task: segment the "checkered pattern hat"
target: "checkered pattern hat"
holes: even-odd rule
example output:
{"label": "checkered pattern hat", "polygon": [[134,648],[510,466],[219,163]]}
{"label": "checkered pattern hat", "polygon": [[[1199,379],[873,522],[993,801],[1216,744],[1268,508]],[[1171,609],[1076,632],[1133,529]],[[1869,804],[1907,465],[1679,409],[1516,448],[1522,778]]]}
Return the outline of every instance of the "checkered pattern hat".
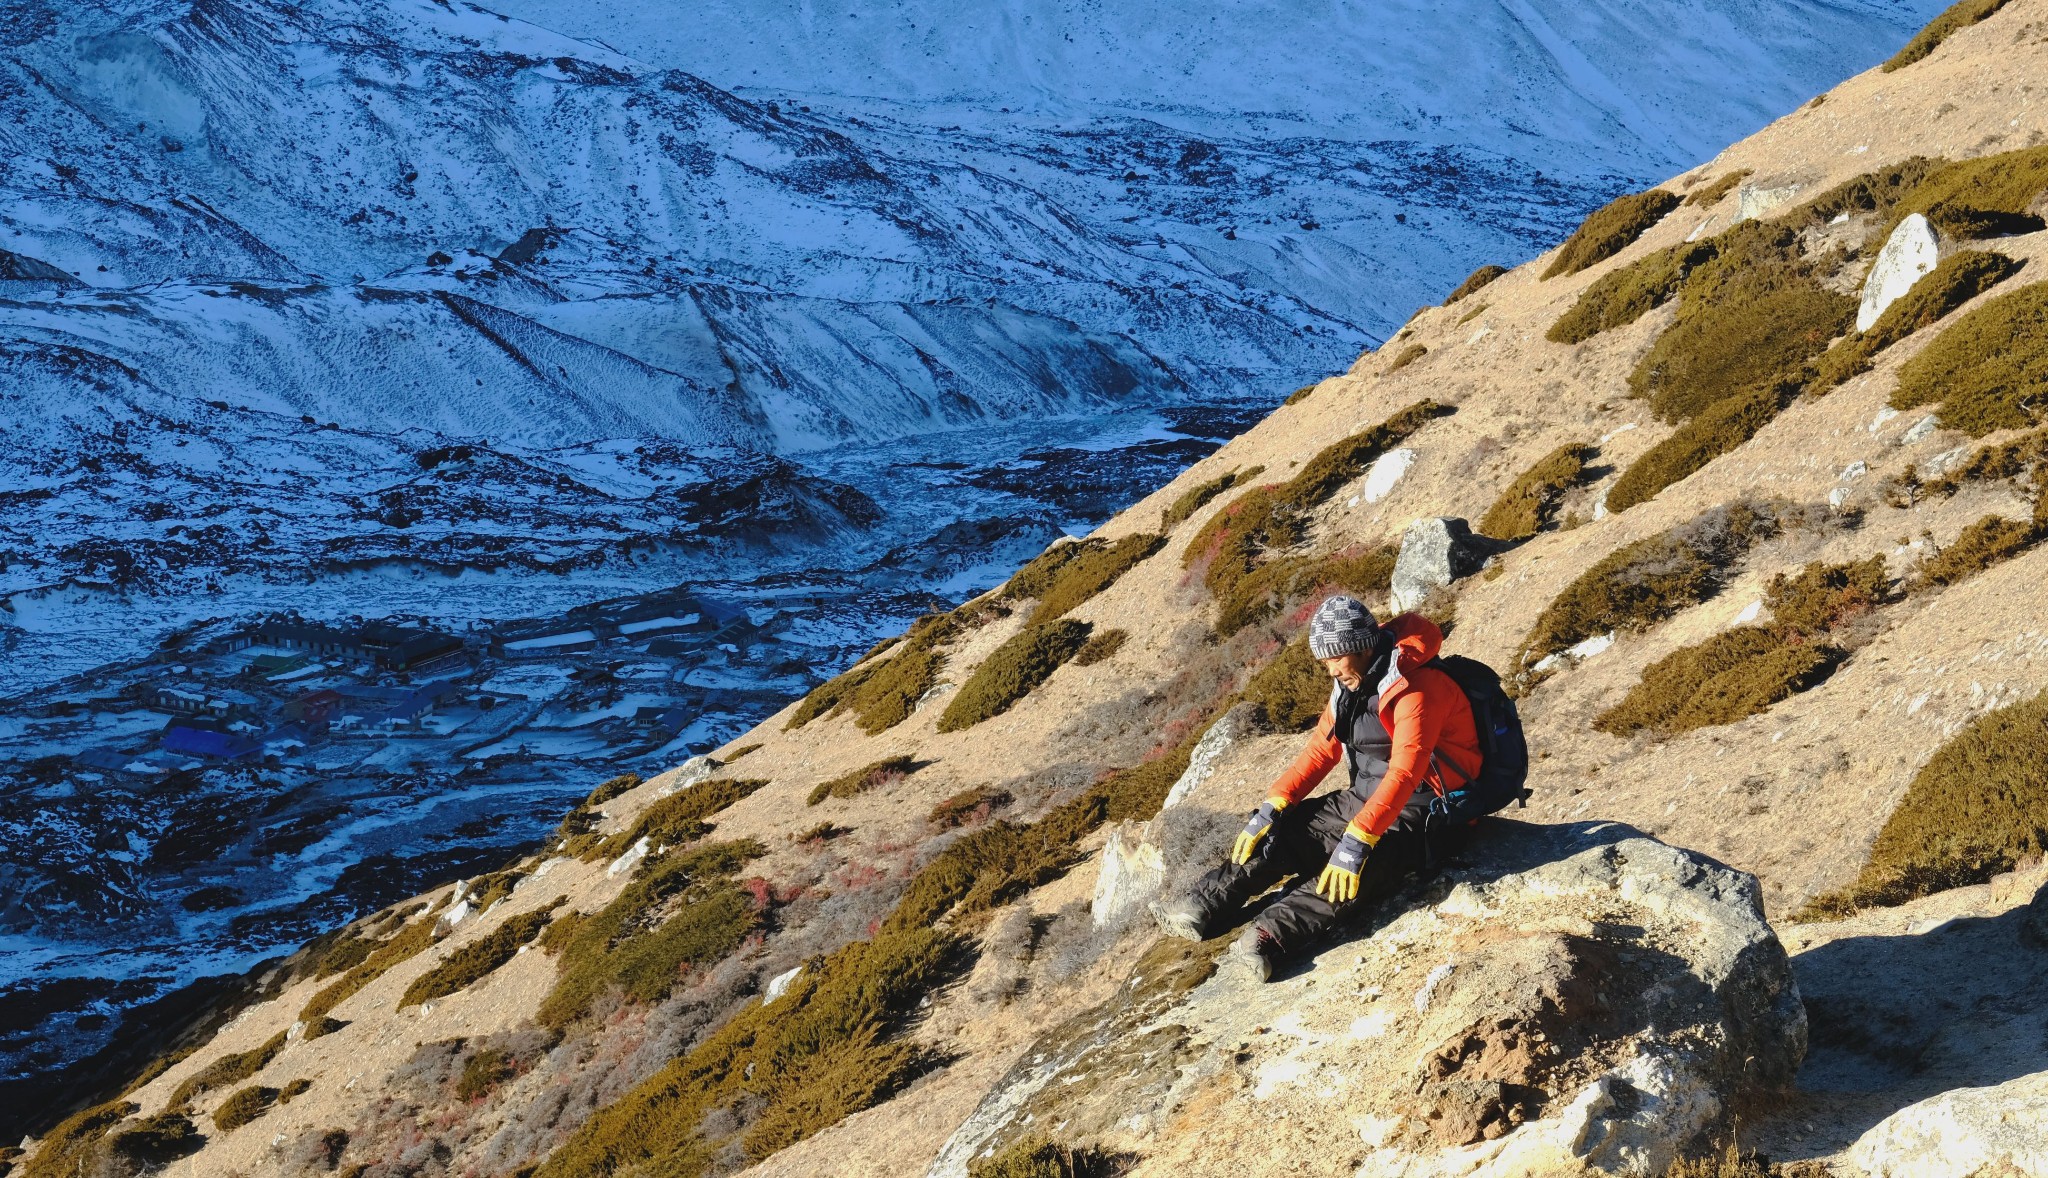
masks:
{"label": "checkered pattern hat", "polygon": [[1325,600],[1311,617],[1308,641],[1312,655],[1319,660],[1344,654],[1368,651],[1372,647],[1378,628],[1374,618],[1365,605],[1350,596],[1336,595]]}

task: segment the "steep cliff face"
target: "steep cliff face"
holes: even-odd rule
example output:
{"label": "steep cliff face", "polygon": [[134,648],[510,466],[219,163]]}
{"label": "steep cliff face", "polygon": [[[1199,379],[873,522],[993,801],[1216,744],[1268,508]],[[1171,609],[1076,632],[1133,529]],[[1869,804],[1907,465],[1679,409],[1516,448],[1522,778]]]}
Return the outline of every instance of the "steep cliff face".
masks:
{"label": "steep cliff face", "polygon": [[[1004,1174],[1003,1165],[1120,1166],[1135,1174],[1652,1172],[1715,1148],[1735,1119],[1777,1159],[1889,1174],[1948,1123],[1984,1127],[1943,1159],[2039,1167],[1983,1107],[2033,1108],[2048,999],[2037,964],[2042,657],[2038,389],[2044,318],[2048,1],[1963,7],[1930,54],[1853,79],[1691,172],[1596,215],[1567,246],[1420,313],[1382,348],[1300,397],[1083,541],[1054,547],[995,592],[927,620],[738,741],[649,781],[602,786],[541,853],[311,945],[270,997],[107,1107],[44,1138],[27,1172],[159,1148],[173,1173]],[[1262,987],[1214,968],[1221,945],[1160,941],[1138,902],[1205,869],[1293,751],[1328,688],[1296,640],[1305,608],[1332,587],[1382,600],[1400,594],[1451,628],[1450,646],[1508,674],[1536,751],[1531,805],[1308,964]],[[1937,237],[1934,267],[1857,332],[1873,258],[1917,214]],[[1490,541],[1415,520],[1476,519]]]}

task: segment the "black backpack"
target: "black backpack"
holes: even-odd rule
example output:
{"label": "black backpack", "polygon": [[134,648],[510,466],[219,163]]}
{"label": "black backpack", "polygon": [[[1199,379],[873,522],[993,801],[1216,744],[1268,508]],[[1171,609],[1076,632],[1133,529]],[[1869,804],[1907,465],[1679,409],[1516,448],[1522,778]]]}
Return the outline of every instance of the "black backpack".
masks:
{"label": "black backpack", "polygon": [[[1515,703],[1506,695],[1498,675],[1487,664],[1461,656],[1444,656],[1430,660],[1429,665],[1445,673],[1461,688],[1470,703],[1483,763],[1477,776],[1450,790],[1446,797],[1448,811],[1458,819],[1472,819],[1499,811],[1512,802],[1525,806],[1531,792],[1526,786],[1529,764],[1528,748]],[[1432,754],[1446,787],[1464,773]]]}

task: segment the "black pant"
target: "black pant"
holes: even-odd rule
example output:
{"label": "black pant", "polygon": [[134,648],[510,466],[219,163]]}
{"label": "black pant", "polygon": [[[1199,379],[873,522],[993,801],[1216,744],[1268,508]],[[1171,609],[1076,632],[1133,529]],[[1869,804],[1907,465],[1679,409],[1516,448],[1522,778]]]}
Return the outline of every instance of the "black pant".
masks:
{"label": "black pant", "polygon": [[1429,812],[1430,792],[1425,786],[1366,857],[1356,899],[1339,905],[1316,894],[1318,878],[1352,818],[1364,807],[1365,796],[1350,788],[1317,796],[1283,809],[1249,863],[1240,866],[1227,861],[1195,882],[1189,897],[1202,913],[1203,935],[1213,937],[1246,902],[1291,875],[1297,880],[1262,909],[1253,925],[1269,934],[1281,956],[1291,956],[1305,950],[1316,940],[1398,891],[1409,877],[1433,867],[1464,843],[1472,827]]}

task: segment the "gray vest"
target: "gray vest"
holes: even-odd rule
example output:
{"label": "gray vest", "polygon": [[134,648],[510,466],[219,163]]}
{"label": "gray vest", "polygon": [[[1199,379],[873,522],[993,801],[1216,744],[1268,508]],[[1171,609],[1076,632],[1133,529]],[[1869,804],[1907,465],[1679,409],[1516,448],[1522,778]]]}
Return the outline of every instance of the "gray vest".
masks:
{"label": "gray vest", "polygon": [[1371,790],[1388,770],[1391,751],[1391,737],[1379,718],[1379,695],[1377,691],[1367,694],[1362,684],[1360,691],[1352,692],[1333,682],[1331,705],[1335,718],[1334,734],[1344,747],[1351,788]]}

